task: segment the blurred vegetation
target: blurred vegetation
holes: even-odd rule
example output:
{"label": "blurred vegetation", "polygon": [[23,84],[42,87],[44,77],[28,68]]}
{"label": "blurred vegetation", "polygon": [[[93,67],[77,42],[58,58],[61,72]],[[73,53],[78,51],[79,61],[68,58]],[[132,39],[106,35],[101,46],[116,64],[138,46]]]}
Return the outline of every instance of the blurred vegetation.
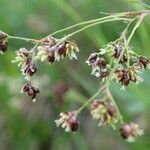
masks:
{"label": "blurred vegetation", "polygon": [[[90,76],[90,68],[84,63],[91,51],[97,50],[106,43],[115,39],[119,36],[124,27],[123,23],[108,23],[90,29],[79,35],[73,38],[80,47],[80,54],[78,54],[78,61],[70,61],[66,59],[60,63],[56,63],[50,66],[49,65],[39,64],[39,69],[34,80],[41,90],[37,102],[33,104],[28,97],[21,95],[19,90],[24,82],[16,65],[11,62],[15,55],[14,51],[22,47],[31,47],[31,45],[23,42],[11,40],[9,51],[4,55],[0,55],[0,141],[0,149],[3,150],[92,150],[140,150],[150,150],[150,101],[149,95],[150,89],[150,71],[146,71],[143,75],[144,83],[137,86],[131,84],[125,92],[120,90],[120,86],[112,85],[113,94],[126,121],[129,122],[133,120],[139,123],[145,131],[144,135],[138,139],[136,143],[129,144],[122,140],[117,132],[105,127],[98,128],[96,122],[92,120],[89,115],[89,111],[84,111],[80,117],[81,125],[79,132],[74,134],[66,133],[61,129],[56,128],[54,121],[58,116],[60,111],[73,110],[77,108],[98,89],[99,83],[96,79]],[[136,3],[132,3],[127,0],[0,0],[0,30],[7,32],[11,35],[21,36],[35,38],[39,39],[54,31],[84,20],[94,19],[103,16],[100,12],[111,12],[131,11],[145,9],[141,4]],[[136,51],[150,58],[150,45],[149,41],[150,37],[150,18],[147,17],[134,37],[132,41],[132,45]],[[150,0],[144,0],[145,4],[150,4]],[[64,36],[61,34],[56,36],[59,37]]]}

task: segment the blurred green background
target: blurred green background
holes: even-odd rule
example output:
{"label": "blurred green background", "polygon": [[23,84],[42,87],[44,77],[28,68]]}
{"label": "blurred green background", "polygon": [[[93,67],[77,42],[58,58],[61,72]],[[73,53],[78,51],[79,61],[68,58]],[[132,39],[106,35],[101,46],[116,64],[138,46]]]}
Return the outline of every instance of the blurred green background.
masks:
{"label": "blurred green background", "polygon": [[[150,71],[146,71],[141,75],[144,79],[144,83],[139,85],[130,85],[125,92],[120,90],[120,85],[112,85],[112,91],[116,101],[124,117],[127,122],[134,121],[140,124],[145,131],[144,135],[138,139],[136,143],[130,144],[121,139],[117,131],[112,130],[111,128],[105,127],[97,128],[97,121],[92,121],[88,110],[84,111],[79,117],[80,123],[80,131],[74,134],[66,133],[60,128],[56,128],[54,121],[58,116],[60,111],[73,110],[77,108],[98,89],[99,83],[94,77],[90,76],[90,68],[84,63],[91,51],[95,51],[108,42],[117,39],[125,26],[121,23],[107,23],[88,30],[73,38],[79,46],[80,50],[80,54],[78,54],[78,61],[70,61],[67,59],[62,60],[61,63],[56,63],[52,65],[39,64],[39,68],[36,77],[32,80],[38,85],[41,90],[36,103],[32,103],[30,99],[24,95],[21,95],[19,90],[24,82],[23,78],[15,64],[11,64],[11,60],[15,57],[15,50],[24,47],[30,48],[32,46],[24,42],[11,40],[9,44],[10,48],[5,55],[0,55],[0,150],[101,150],[150,150],[150,94]],[[11,35],[28,37],[40,39],[48,34],[57,30],[82,21],[96,18],[104,16],[98,12],[115,12],[140,10],[145,9],[141,4],[131,3],[127,0],[0,0],[0,30],[7,32]],[[149,41],[150,37],[150,18],[146,17],[143,23],[136,33],[132,41],[132,47],[140,54],[150,57],[150,45]],[[150,4],[150,0],[144,0],[145,3]],[[64,36],[64,34],[57,35],[58,38]]]}

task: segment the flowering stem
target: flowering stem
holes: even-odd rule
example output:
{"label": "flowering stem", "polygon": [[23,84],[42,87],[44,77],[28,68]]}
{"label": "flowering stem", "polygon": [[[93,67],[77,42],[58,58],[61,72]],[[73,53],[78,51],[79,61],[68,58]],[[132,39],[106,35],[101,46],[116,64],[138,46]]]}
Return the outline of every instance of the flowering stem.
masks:
{"label": "flowering stem", "polygon": [[106,92],[110,99],[114,105],[117,111],[118,117],[121,123],[123,123],[123,118],[116,103],[111,94],[109,90],[110,81],[112,80],[113,73],[114,73],[119,63],[123,56],[125,51],[131,40],[131,39],[133,36],[136,30],[140,25],[146,14],[141,14],[139,17],[139,18],[135,26],[131,32],[131,34],[130,34],[128,39],[127,40],[126,44],[120,55],[113,68],[107,80],[105,85],[106,89]]}
{"label": "flowering stem", "polygon": [[[136,30],[140,25],[142,21],[145,16],[145,13],[139,16],[139,19],[136,24],[128,38],[125,46],[116,62],[113,68],[112,69],[111,73],[110,73],[108,78],[104,86],[104,88],[102,88],[99,90],[89,99],[78,109],[76,113],[79,114],[89,103],[101,93],[102,89],[104,89],[105,88],[107,96],[108,96],[115,107],[117,111],[117,115],[121,124],[123,123],[123,118],[115,101],[109,90],[110,83],[113,78],[112,77],[119,63],[123,56],[125,51],[131,40],[131,39],[133,36]],[[85,27],[78,30],[69,35],[69,37],[70,37],[88,28],[96,25],[102,23],[110,21],[113,21],[125,19],[126,18],[118,18],[114,19],[110,19],[98,22],[96,22],[92,24],[85,26]],[[124,31],[123,32],[122,38],[124,36],[125,36],[130,25],[133,21],[135,19],[131,19],[128,25]]]}
{"label": "flowering stem", "polygon": [[[90,24],[86,26],[70,34],[69,34],[65,37],[60,40],[59,44],[63,42],[72,36],[88,28],[96,25],[99,24],[111,21],[116,21],[121,20],[128,21],[131,19],[123,18],[118,18],[121,17],[132,16],[145,13],[145,14],[149,14],[150,12],[149,10],[144,10],[144,11],[128,12],[116,13],[109,16],[103,17],[104,18],[99,18],[87,21],[82,22],[71,26],[57,31],[52,33],[52,34],[49,35],[55,35],[55,34],[63,32],[76,27],[83,25]],[[40,43],[41,40],[34,39],[22,37],[13,36],[9,35],[7,35],[8,37],[8,39],[12,39],[21,40],[28,42],[35,43],[33,44]]]}
{"label": "flowering stem", "polygon": [[148,12],[148,10],[143,11],[139,12],[140,11],[132,12],[128,12],[114,13],[113,14],[109,13],[109,16],[104,17],[90,20],[81,22],[82,23],[78,23],[71,26],[67,27],[63,29],[61,29],[50,34],[52,36],[56,34],[61,33],[68,30],[78,27],[83,25],[90,24],[96,22],[98,22],[103,20],[112,19],[110,18],[124,17],[128,15],[132,15],[130,16],[141,13]]}
{"label": "flowering stem", "polygon": [[76,24],[63,29],[61,29],[50,34],[52,36],[59,33],[72,29],[78,27],[82,25],[90,24],[95,22],[100,21],[107,19],[112,18],[112,16],[106,16],[108,17],[99,18],[87,21],[86,21],[79,23]]}
{"label": "flowering stem", "polygon": [[103,89],[104,88],[100,88],[95,94],[82,105],[76,112],[77,116],[90,102],[100,94]]}
{"label": "flowering stem", "polygon": [[57,31],[50,34],[52,36],[59,33],[72,29],[80,26],[93,23],[105,20],[110,19],[117,17],[121,17],[125,16],[126,13],[119,13],[112,15],[100,18],[90,20],[81,22],[82,23],[78,23],[74,25],[68,27]]}
{"label": "flowering stem", "polygon": [[71,33],[59,40],[59,42],[48,50],[51,52],[56,51],[56,49],[55,48],[64,42],[68,40],[68,39],[76,34],[77,34],[89,28],[103,23],[117,21],[123,20],[124,21],[128,21],[132,19],[122,18],[112,18],[114,19],[109,19],[97,22],[95,22],[84,27],[80,29],[76,30],[76,31]]}
{"label": "flowering stem", "polygon": [[28,42],[34,43],[38,43],[40,40],[33,39],[21,37],[13,36],[8,35],[8,39],[22,40]]}
{"label": "flowering stem", "polygon": [[123,118],[123,116],[122,116],[118,107],[113,97],[108,88],[106,90],[107,97],[108,95],[109,101],[110,99],[113,105],[116,109],[118,118],[121,124],[123,124],[124,123]]}
{"label": "flowering stem", "polygon": [[146,13],[142,13],[139,17],[138,21],[137,22],[130,35],[127,41],[127,44],[128,46],[135,32],[140,25],[146,15],[149,15]]}
{"label": "flowering stem", "polygon": [[107,22],[120,21],[120,20],[124,21],[128,21],[131,19],[123,18],[114,18],[112,19],[105,20],[98,22],[96,22],[92,24],[86,26],[80,29],[75,31],[76,32],[71,33],[70,36],[74,36],[74,35],[87,29],[88,28],[95,26],[99,24],[106,23]]}
{"label": "flowering stem", "polygon": [[[123,56],[125,51],[126,51],[126,49],[128,46],[131,40],[131,39],[133,36],[136,30],[140,25],[146,14],[141,14],[141,16],[139,16],[139,20],[137,22],[135,26],[131,32],[131,34],[130,34],[128,39],[127,40],[126,44],[121,53],[114,66],[111,71],[109,76],[106,82],[106,87],[109,87],[110,81],[112,78],[113,74],[115,71],[119,63]],[[130,20],[132,21],[129,23],[130,25],[133,20]],[[127,28],[129,27],[128,25]],[[126,29],[125,30],[126,32]],[[124,34],[124,31],[123,32]]]}

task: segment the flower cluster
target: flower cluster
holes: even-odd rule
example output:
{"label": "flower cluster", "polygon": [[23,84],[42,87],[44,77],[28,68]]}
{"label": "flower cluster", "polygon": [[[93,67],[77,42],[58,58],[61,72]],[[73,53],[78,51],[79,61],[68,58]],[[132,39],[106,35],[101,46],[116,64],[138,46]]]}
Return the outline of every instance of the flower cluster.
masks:
{"label": "flower cluster", "polygon": [[[121,41],[120,41],[116,43],[113,43],[109,45],[111,49],[110,54],[111,52],[111,56],[115,59],[118,59],[120,56],[122,51],[125,47],[125,43]],[[118,62],[121,63],[127,63],[128,58],[126,57],[128,57],[127,52],[128,51],[125,51],[120,61]]]}
{"label": "flower cluster", "polygon": [[114,126],[114,124],[118,122],[117,116],[117,112],[115,107],[114,107],[112,103],[107,103],[103,101],[99,100],[94,100],[91,105],[91,114],[93,118],[93,119],[98,120],[99,120],[99,122],[98,126],[105,125],[109,125]]}
{"label": "flower cluster", "polygon": [[41,44],[37,47],[38,51],[36,58],[39,59],[43,62],[44,61],[46,61],[51,64],[52,63],[57,60],[58,61],[66,56],[67,56],[71,59],[73,58],[77,59],[77,57],[75,53],[78,52],[79,52],[79,50],[76,44],[72,42],[68,41],[62,42],[62,43],[57,45],[57,42],[58,44],[60,40],[55,38],[51,36],[49,36],[41,40]]}
{"label": "flower cluster", "polygon": [[38,88],[37,87],[33,87],[29,81],[28,83],[26,83],[23,87],[21,91],[23,93],[27,93],[29,95],[33,102],[34,102],[37,100],[35,99],[37,94],[40,92]]}
{"label": "flower cluster", "polygon": [[124,50],[124,52],[121,57],[119,62],[120,64],[119,66],[114,73],[117,80],[119,82],[124,86],[126,86],[131,82],[137,83],[142,81],[142,79],[139,75],[139,74],[142,70],[143,69],[149,68],[149,63],[150,65],[148,58],[147,58],[144,56],[139,56],[134,52],[133,51],[130,47],[125,45],[125,43],[121,40],[118,41],[111,44],[110,45],[111,49],[110,51],[111,55],[114,59],[115,62],[115,59],[119,59],[120,56],[123,50]]}
{"label": "flower cluster", "polygon": [[27,50],[26,48],[23,48],[19,49],[16,53],[17,57],[16,55],[15,60],[11,61],[14,63],[18,63],[18,67],[20,67],[22,72],[22,74],[26,76],[25,78],[28,79],[28,77],[32,76],[35,72],[36,73],[37,68],[35,62],[33,60],[32,56],[32,52]]}
{"label": "flower cluster", "polygon": [[130,81],[135,82],[137,82],[138,79],[140,79],[137,75],[137,73],[135,69],[133,68],[129,68],[131,69],[119,69],[115,71],[117,78],[117,79],[122,85],[127,86],[128,85]]}
{"label": "flower cluster", "polygon": [[91,74],[101,79],[101,80],[106,79],[106,78],[109,74],[108,67],[107,63],[105,59],[101,57],[100,58],[98,53],[91,53],[91,54],[86,62],[89,66],[92,66],[92,70]]}
{"label": "flower cluster", "polygon": [[148,59],[148,58],[145,57],[145,56],[141,56],[137,58],[137,59],[130,67],[126,68],[119,68],[115,71],[116,77],[116,78],[118,81],[119,82],[124,86],[127,86],[131,81],[136,83],[141,82],[143,81],[141,77],[140,78],[139,74],[143,69],[150,68],[150,63]]}
{"label": "flower cluster", "polygon": [[[86,63],[93,68],[91,74],[100,79],[103,83],[102,87],[86,102],[80,107],[77,111],[65,112],[60,113],[60,118],[55,121],[56,125],[65,128],[65,132],[74,132],[78,130],[79,126],[79,121],[77,120],[77,116],[81,111],[84,108],[94,99],[99,96],[100,92],[102,92],[104,98],[100,100],[99,99],[95,100],[91,103],[91,107],[90,112],[93,119],[98,120],[98,126],[105,125],[109,125],[115,127],[116,123],[120,122],[122,126],[119,131],[123,138],[130,142],[134,141],[136,137],[143,134],[143,130],[141,130],[137,124],[131,123],[122,125],[123,120],[118,108],[109,90],[110,82],[115,79],[116,81],[121,83],[123,87],[128,86],[130,82],[137,83],[143,80],[141,78],[139,75],[140,72],[150,67],[150,62],[148,58],[144,56],[140,56],[132,50],[129,46],[130,41],[136,29],[137,29],[144,18],[148,13],[144,11],[140,12],[128,13],[111,16],[115,22],[115,18],[123,20],[130,20],[126,28],[118,39],[112,42],[108,43],[105,47],[101,49],[97,52],[91,53]],[[60,39],[55,38],[50,35],[40,40],[11,36],[1,31],[0,32],[0,53],[4,53],[7,49],[8,45],[8,39],[19,39],[32,42],[35,46],[29,50],[22,48],[17,51],[15,59],[12,62],[18,63],[18,66],[25,77],[26,83],[23,87],[21,91],[22,93],[26,93],[34,102],[37,95],[40,92],[38,88],[32,85],[31,81],[31,77],[37,72],[37,61],[47,62],[51,64],[65,57],[73,58],[77,59],[76,52],[80,52],[77,46],[74,42],[69,41],[68,39],[87,28],[103,22],[99,21],[98,22],[89,24],[86,26]],[[63,100],[63,95],[68,89],[65,85],[61,84],[53,88],[53,92],[59,100]],[[127,39],[129,26],[137,19],[137,21],[135,25],[128,38]],[[57,31],[57,33],[63,31],[70,28],[65,28],[64,30]],[[80,24],[85,25],[86,21]],[[79,24],[71,27],[77,27]],[[106,18],[106,22],[110,20]],[[107,53],[106,57],[103,56]]]}
{"label": "flower cluster", "polygon": [[128,123],[130,124],[126,124],[122,125],[122,126],[119,131],[120,131],[121,136],[129,142],[134,142],[136,137],[139,136],[140,136],[144,133],[142,129],[140,129],[138,124],[132,123]]}
{"label": "flower cluster", "polygon": [[79,121],[77,119],[77,115],[75,111],[71,112],[64,112],[60,113],[60,118],[57,120],[55,120],[56,125],[59,126],[61,125],[63,129],[64,127],[65,129],[65,131],[68,132],[72,131],[73,132],[77,131],[79,126]]}
{"label": "flower cluster", "polygon": [[146,68],[150,69],[150,61],[147,57],[143,56],[139,56],[141,57],[138,57],[138,59],[136,63],[134,65],[138,70],[138,68],[141,69],[146,69]]}
{"label": "flower cluster", "polygon": [[[102,79],[107,79],[107,78],[112,70],[113,70],[114,65],[119,58],[118,64],[119,63],[112,76],[112,78],[114,78],[124,86],[128,86],[130,82],[138,83],[143,81],[139,74],[144,69],[150,68],[150,62],[148,58],[144,56],[140,56],[133,51],[130,47],[125,45],[125,40],[121,39],[119,39],[113,42],[108,43],[105,47],[106,48],[100,49],[101,50],[97,53],[91,53],[87,61],[85,62],[89,65],[92,66],[92,74],[99,78],[103,81]],[[103,55],[106,53],[109,61],[106,62]]]}
{"label": "flower cluster", "polygon": [[[68,56],[70,59],[75,58],[77,59],[75,52],[78,52],[79,50],[76,44],[67,40],[64,40],[64,42],[51,36],[49,36],[39,41],[38,42],[33,49],[29,50],[28,50],[25,48],[20,48],[16,53],[16,55],[15,60],[11,61],[14,63],[18,63],[18,67],[19,67],[23,75],[25,75],[25,80],[27,80],[27,84],[25,85],[23,89],[24,89],[23,92],[25,92],[33,99],[35,99],[37,93],[39,93],[39,90],[38,90],[31,85],[31,81],[30,84],[28,83],[33,75],[35,74],[37,70],[37,65],[36,67],[37,60],[46,61],[49,63],[52,63],[57,60],[58,61],[66,56]],[[1,36],[2,38],[2,35]],[[4,35],[3,36],[4,38]]]}
{"label": "flower cluster", "polygon": [[14,63],[18,63],[18,67],[19,67],[23,75],[25,75],[25,80],[26,78],[27,82],[23,87],[21,91],[23,93],[27,93],[30,98],[34,101],[36,101],[36,99],[35,99],[37,94],[39,93],[39,89],[35,87],[32,86],[30,81],[30,77],[34,74],[36,73],[37,69],[36,64],[33,60],[33,56],[32,51],[28,51],[26,48],[23,48],[19,49],[16,53],[17,57],[16,55],[15,60],[11,61]]}
{"label": "flower cluster", "polygon": [[2,54],[6,52],[8,45],[7,38],[7,34],[1,31],[0,32],[0,53]]}

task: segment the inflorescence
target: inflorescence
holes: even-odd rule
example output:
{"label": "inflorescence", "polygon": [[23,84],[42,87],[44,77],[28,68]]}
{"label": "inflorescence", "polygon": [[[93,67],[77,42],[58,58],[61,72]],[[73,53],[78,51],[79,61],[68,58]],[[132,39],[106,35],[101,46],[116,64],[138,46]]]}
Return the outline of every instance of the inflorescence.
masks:
{"label": "inflorescence", "polygon": [[[144,80],[140,77],[140,73],[145,70],[150,68],[150,62],[148,58],[144,56],[137,54],[129,44],[131,39],[134,34],[136,30],[140,25],[145,16],[149,14],[149,11],[143,11],[139,12],[134,12],[120,13],[97,19],[89,21],[84,22],[81,24],[86,26],[60,39],[53,37],[52,34],[40,40],[31,39],[15,37],[16,36],[10,36],[6,33],[0,31],[0,53],[6,53],[8,46],[8,39],[18,39],[32,42],[35,46],[30,49],[24,48],[20,48],[16,53],[16,58],[11,62],[17,63],[20,70],[26,82],[24,86],[22,87],[21,92],[27,94],[35,103],[37,94],[39,94],[40,90],[32,84],[31,77],[35,75],[38,69],[37,63],[38,61],[45,62],[51,64],[62,59],[66,57],[73,58],[77,59],[76,52],[80,52],[78,46],[73,42],[69,40],[72,36],[88,28],[102,23],[114,21],[126,21],[127,26],[118,39],[114,41],[109,43],[102,48],[95,52],[92,52],[86,62],[92,68],[91,75],[95,76],[102,84],[100,89],[77,110],[68,112],[60,112],[60,118],[55,121],[56,125],[65,128],[65,132],[76,132],[79,128],[79,122],[77,118],[80,112],[89,104],[91,105],[90,110],[91,115],[93,119],[98,121],[98,126],[111,126],[116,130],[116,124],[120,123],[120,127],[119,131],[121,136],[128,141],[131,142],[135,141],[135,138],[143,134],[143,130],[140,129],[138,124],[132,123],[124,123],[123,118],[121,114],[109,89],[111,82],[115,80],[121,84],[123,89],[131,83],[139,83]],[[70,27],[56,32],[57,33],[61,32],[80,25],[80,23]],[[134,26],[130,33],[129,29],[131,24],[134,24]],[[101,92],[102,98],[99,97]]]}

